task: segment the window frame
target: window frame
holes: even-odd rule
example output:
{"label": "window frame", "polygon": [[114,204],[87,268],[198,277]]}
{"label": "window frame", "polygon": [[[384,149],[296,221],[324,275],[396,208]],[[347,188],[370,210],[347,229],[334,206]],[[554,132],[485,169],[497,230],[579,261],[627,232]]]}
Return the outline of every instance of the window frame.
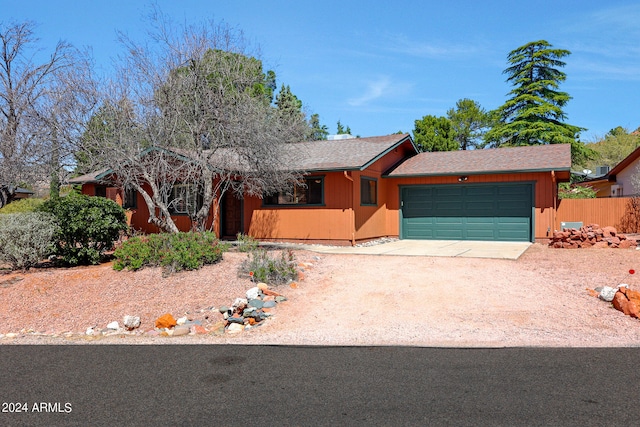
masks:
{"label": "window frame", "polygon": [[137,209],[137,199],[138,191],[133,188],[125,188],[123,191],[123,201],[122,201],[124,209]]}
{"label": "window frame", "polygon": [[[189,216],[193,213],[197,212],[203,205],[203,196],[197,184],[189,183],[177,183],[172,186],[167,203],[168,210],[171,216]],[[178,210],[177,206],[174,202],[177,198],[175,193],[179,189],[186,189],[185,195],[187,199],[185,210]],[[192,212],[193,202],[189,202],[189,194],[195,199],[195,208]]]}
{"label": "window frame", "polygon": [[[304,176],[305,185],[298,184],[294,184],[292,191],[288,194],[281,192],[263,196],[262,202],[262,206],[267,207],[310,207],[325,206],[325,176],[321,175]],[[321,182],[317,183],[320,187],[320,201],[316,203],[311,203],[307,202],[303,203],[290,202],[284,203],[280,203],[279,200],[282,197],[286,197],[295,196],[300,191],[305,191],[307,200],[310,198],[310,186],[306,183],[309,181],[314,181],[319,179]]]}
{"label": "window frame", "polygon": [[[378,206],[378,179],[373,177],[361,176],[360,179],[360,206]],[[373,194],[370,191],[370,183],[374,183]],[[368,200],[372,195],[373,201]],[[365,196],[367,196],[367,200],[365,200]]]}

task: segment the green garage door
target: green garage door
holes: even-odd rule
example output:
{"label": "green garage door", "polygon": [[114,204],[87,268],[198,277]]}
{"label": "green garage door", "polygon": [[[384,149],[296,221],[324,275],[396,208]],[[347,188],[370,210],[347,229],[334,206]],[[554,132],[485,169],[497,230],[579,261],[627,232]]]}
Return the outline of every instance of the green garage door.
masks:
{"label": "green garage door", "polygon": [[533,183],[505,184],[407,186],[401,188],[401,238],[406,239],[512,241],[532,241]]}

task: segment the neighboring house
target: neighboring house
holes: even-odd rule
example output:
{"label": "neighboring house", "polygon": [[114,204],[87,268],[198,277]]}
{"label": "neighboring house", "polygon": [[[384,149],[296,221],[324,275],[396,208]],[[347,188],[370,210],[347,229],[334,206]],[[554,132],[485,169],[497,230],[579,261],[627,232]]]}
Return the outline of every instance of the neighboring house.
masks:
{"label": "neighboring house", "polygon": [[[570,145],[553,145],[447,152],[419,153],[409,134],[394,134],[389,136],[305,142],[288,146],[301,154],[291,168],[306,172],[304,185],[279,194],[238,199],[232,193],[223,196],[215,230],[223,237],[231,237],[240,232],[265,240],[320,242],[347,244],[388,236],[410,239],[496,240],[532,241],[536,238],[547,238],[554,227],[557,202],[557,183],[569,181],[571,162]],[[132,220],[133,227],[148,232],[158,231],[147,223],[148,212],[140,195],[127,196],[102,181],[108,172],[103,171],[76,178],[71,182],[83,184],[82,193],[109,197],[135,210]],[[189,219],[176,214],[176,223],[181,230],[189,230]]]}
{"label": "neighboring house", "polygon": [[[640,188],[633,184],[640,182],[640,146],[603,176],[598,178],[585,180],[577,185],[588,186],[594,189],[598,198],[611,197],[636,196],[640,194]],[[639,175],[638,179],[633,179],[633,175]]]}

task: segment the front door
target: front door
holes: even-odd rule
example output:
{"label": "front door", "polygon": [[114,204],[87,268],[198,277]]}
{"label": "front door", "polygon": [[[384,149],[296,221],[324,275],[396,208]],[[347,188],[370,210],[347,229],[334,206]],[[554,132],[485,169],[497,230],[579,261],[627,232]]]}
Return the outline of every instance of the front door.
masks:
{"label": "front door", "polygon": [[242,199],[237,198],[236,195],[231,192],[226,192],[223,197],[221,208],[221,238],[235,238],[238,233],[242,232],[242,211],[243,203]]}

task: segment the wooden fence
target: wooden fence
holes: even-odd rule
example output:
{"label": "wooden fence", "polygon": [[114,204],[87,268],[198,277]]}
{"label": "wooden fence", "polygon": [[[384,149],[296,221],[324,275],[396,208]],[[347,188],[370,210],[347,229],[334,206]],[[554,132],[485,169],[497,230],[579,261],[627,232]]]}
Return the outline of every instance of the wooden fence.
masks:
{"label": "wooden fence", "polygon": [[640,198],[622,197],[617,198],[572,199],[563,199],[559,200],[555,223],[555,227],[558,231],[561,227],[561,222],[581,222],[585,225],[592,224],[598,224],[601,226],[613,226],[617,228],[619,232],[628,233],[636,233],[640,232]]}

